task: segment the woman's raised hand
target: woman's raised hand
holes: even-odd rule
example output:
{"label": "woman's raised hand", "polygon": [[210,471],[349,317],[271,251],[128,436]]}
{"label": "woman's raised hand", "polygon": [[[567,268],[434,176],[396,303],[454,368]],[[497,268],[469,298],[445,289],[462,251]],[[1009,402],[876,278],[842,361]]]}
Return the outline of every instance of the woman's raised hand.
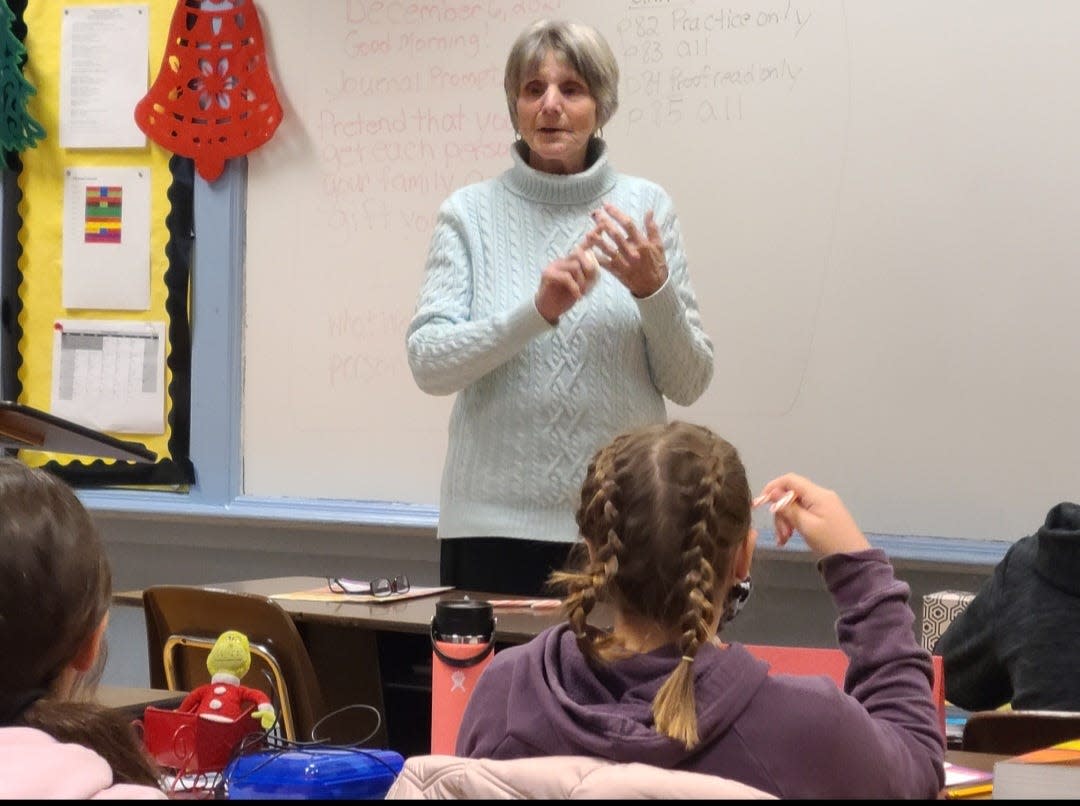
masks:
{"label": "woman's raised hand", "polygon": [[645,214],[644,231],[613,204],[605,203],[602,208],[593,212],[592,216],[596,226],[586,237],[586,245],[597,249],[600,254],[599,263],[629,289],[635,297],[644,298],[653,295],[667,280],[668,272],[661,235],[651,210]]}
{"label": "woman's raised hand", "polygon": [[559,317],[568,310],[590,291],[595,284],[599,271],[599,265],[595,254],[584,246],[579,244],[567,257],[554,260],[542,271],[539,287],[535,297],[535,304],[539,313],[552,325],[557,324]]}

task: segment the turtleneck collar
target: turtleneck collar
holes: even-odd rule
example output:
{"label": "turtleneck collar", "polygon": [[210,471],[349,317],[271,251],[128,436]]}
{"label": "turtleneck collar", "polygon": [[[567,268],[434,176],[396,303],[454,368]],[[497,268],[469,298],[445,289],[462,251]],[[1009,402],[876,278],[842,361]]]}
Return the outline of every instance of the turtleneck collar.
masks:
{"label": "turtleneck collar", "polygon": [[595,137],[590,144],[586,160],[588,167],[579,173],[571,174],[555,174],[539,171],[528,165],[527,158],[528,149],[523,141],[516,142],[510,150],[514,165],[504,175],[504,181],[514,193],[536,202],[550,204],[581,204],[596,201],[614,186],[616,175],[608,161],[606,142]]}
{"label": "turtleneck collar", "polygon": [[1035,562],[1039,574],[1057,588],[1075,594],[1080,594],[1080,505],[1063,501],[1050,510],[1043,525],[1038,532],[1038,549]]}

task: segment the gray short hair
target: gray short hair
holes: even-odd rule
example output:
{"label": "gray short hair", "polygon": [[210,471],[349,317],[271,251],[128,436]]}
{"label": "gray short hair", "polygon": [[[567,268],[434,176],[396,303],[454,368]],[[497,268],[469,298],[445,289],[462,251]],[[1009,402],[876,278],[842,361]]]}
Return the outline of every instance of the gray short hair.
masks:
{"label": "gray short hair", "polygon": [[582,76],[597,104],[597,126],[602,127],[613,117],[618,105],[619,68],[615,57],[608,43],[596,29],[581,23],[558,20],[539,20],[528,27],[518,36],[511,49],[506,63],[504,85],[511,122],[517,131],[518,125],[516,102],[525,76],[539,65],[549,51],[562,58]]}

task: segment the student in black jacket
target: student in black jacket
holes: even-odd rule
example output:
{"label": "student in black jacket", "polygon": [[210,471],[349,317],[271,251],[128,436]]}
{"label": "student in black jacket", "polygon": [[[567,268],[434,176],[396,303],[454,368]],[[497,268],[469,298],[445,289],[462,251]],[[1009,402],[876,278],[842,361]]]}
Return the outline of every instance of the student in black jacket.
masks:
{"label": "student in black jacket", "polygon": [[1080,711],[1080,504],[1062,502],[1051,509],[1038,533],[1016,541],[966,609],[954,619],[939,640],[935,652],[943,656],[946,699],[967,710],[990,710],[1009,703],[1016,709],[1034,709]]}

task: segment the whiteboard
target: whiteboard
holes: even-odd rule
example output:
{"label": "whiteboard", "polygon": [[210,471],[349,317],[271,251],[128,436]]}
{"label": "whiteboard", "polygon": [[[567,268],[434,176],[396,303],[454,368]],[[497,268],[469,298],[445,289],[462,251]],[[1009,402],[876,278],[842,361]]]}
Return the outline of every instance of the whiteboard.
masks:
{"label": "whiteboard", "polygon": [[715,345],[715,376],[709,391],[689,409],[669,405],[669,415],[708,424],[739,447],[755,488],[780,471],[796,470],[840,491],[864,528],[874,533],[955,538],[1013,539],[1034,530],[1050,506],[1080,490],[1080,330],[1072,324],[1080,291],[1080,63],[1075,54],[1080,5],[1067,0],[860,2],[653,0],[438,0],[422,3],[365,0],[259,0],[273,75],[286,115],[275,137],[249,156],[246,241],[243,422],[244,494],[436,505],[452,398],[429,397],[415,388],[404,344],[438,204],[456,187],[505,171],[512,134],[502,88],[504,58],[517,32],[538,16],[575,18],[596,25],[611,42],[622,68],[619,111],[603,131],[616,170],[657,180],[674,198],[705,326]]}

